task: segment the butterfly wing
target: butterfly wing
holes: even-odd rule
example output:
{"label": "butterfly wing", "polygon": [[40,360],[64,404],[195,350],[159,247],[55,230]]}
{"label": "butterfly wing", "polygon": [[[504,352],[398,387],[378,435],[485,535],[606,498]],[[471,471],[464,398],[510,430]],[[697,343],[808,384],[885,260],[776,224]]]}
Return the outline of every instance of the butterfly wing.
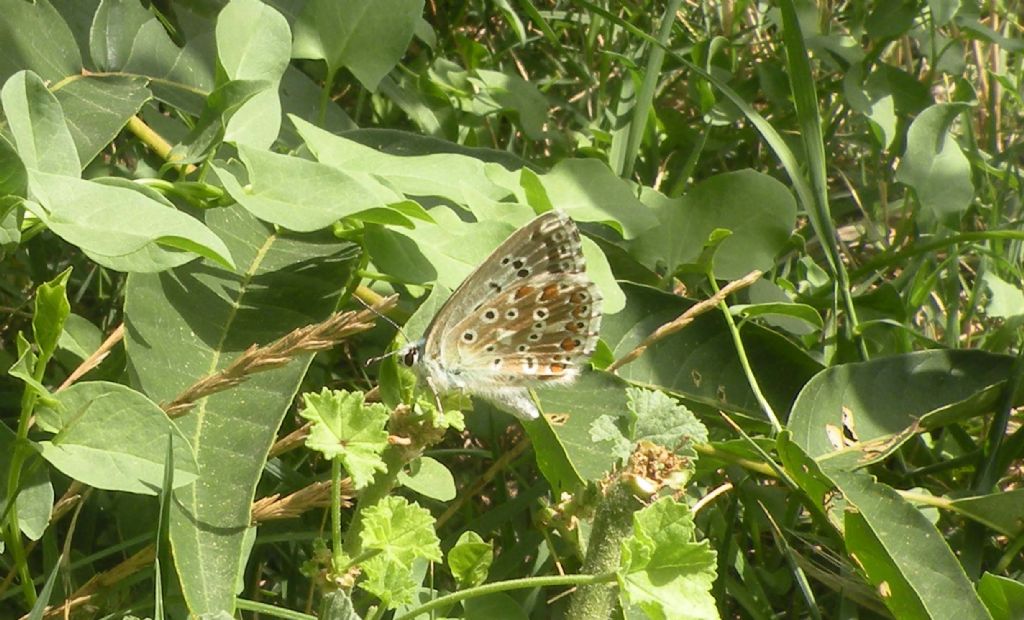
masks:
{"label": "butterfly wing", "polygon": [[572,382],[596,346],[601,316],[601,297],[595,285],[584,273],[585,265],[578,231],[569,216],[557,211],[543,214],[512,235],[459,287],[434,321],[425,346],[425,360],[434,384],[442,388],[459,387],[490,400],[529,420],[540,415],[525,389],[530,386]]}
{"label": "butterfly wing", "polygon": [[516,231],[497,247],[455,290],[431,322],[425,333],[424,358],[445,366],[450,349],[442,344],[455,325],[481,306],[483,302],[506,291],[517,282],[540,273],[581,273],[585,265],[581,252],[579,233],[571,219],[563,212],[556,210],[541,214]]}

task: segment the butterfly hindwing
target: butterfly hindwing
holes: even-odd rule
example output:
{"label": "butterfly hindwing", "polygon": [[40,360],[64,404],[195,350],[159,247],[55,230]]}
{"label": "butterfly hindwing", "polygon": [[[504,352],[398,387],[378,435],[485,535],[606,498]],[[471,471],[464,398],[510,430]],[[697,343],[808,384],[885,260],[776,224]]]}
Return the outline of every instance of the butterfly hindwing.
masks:
{"label": "butterfly hindwing", "polygon": [[583,274],[546,274],[528,279],[513,289],[486,299],[481,305],[453,327],[453,333],[446,341],[455,343],[455,350],[450,357],[451,370],[473,375],[471,381],[493,383],[499,385],[527,385],[569,381],[578,374],[582,362],[592,354],[597,342],[601,313],[601,298],[595,285]]}

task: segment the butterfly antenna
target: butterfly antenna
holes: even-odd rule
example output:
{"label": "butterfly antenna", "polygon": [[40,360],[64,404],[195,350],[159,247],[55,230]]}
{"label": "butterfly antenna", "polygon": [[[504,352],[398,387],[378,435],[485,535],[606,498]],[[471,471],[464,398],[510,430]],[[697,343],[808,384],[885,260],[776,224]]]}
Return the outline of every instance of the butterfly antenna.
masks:
{"label": "butterfly antenna", "polygon": [[[358,296],[355,295],[351,296],[368,310],[377,316],[381,319],[395,327],[397,331],[405,337],[404,331],[400,325],[368,304]],[[367,367],[377,363],[387,358],[398,354],[403,349],[395,349],[383,355],[368,358],[364,364]]]}

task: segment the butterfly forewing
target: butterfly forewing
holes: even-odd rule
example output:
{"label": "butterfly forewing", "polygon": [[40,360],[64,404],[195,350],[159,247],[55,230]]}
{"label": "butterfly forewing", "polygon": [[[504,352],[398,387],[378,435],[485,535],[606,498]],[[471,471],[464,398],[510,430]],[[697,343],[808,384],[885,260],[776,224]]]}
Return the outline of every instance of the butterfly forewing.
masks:
{"label": "butterfly forewing", "polygon": [[539,216],[515,232],[496,248],[481,265],[464,280],[437,314],[426,331],[424,354],[426,358],[436,358],[445,363],[445,349],[442,345],[453,326],[485,301],[504,292],[516,283],[542,273],[581,273],[585,266],[580,246],[579,233],[571,219],[561,211],[549,211]]}

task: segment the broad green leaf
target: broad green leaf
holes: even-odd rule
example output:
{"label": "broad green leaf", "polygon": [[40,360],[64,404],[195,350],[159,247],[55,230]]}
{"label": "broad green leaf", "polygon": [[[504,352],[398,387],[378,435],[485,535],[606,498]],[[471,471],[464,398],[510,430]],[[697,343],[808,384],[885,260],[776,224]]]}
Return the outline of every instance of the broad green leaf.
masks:
{"label": "broad green leaf", "polygon": [[376,471],[386,471],[387,467],[380,456],[387,444],[388,433],[384,428],[389,418],[389,410],[381,403],[364,404],[364,394],[360,392],[332,391],[324,387],[320,394],[307,393],[302,396],[306,407],[299,414],[313,423],[306,441],[307,447],[320,452],[328,459],[340,458],[346,470],[352,478],[356,489],[361,489],[371,482]]}
{"label": "broad green leaf", "polygon": [[414,576],[411,566],[390,555],[381,554],[371,558],[360,565],[364,578],[358,582],[358,586],[374,595],[380,599],[384,608],[388,609],[412,602],[415,595],[418,583]]}
{"label": "broad green leaf", "polygon": [[239,154],[249,173],[249,183],[244,187],[227,169],[213,166],[228,192],[246,209],[261,219],[295,231],[305,232],[323,229],[339,219],[401,200],[399,196],[367,174],[351,175],[317,162],[254,149],[239,144]]}
{"label": "broad green leaf", "polygon": [[618,461],[613,449],[615,440],[595,442],[591,433],[591,423],[600,417],[607,416],[618,422],[619,418],[627,415],[626,383],[617,377],[603,372],[585,372],[570,386],[560,389],[552,388],[537,390],[542,412],[547,416],[554,416],[552,420],[544,419],[523,424],[533,443],[538,465],[556,493],[574,490],[581,482],[600,479]]}
{"label": "broad green leaf", "polygon": [[974,187],[971,176],[971,166],[951,130],[951,126],[961,113],[971,108],[965,103],[941,103],[933,105],[919,114],[911,124],[907,134],[907,147],[899,167],[896,172],[896,180],[913,188],[923,207],[935,218],[941,221],[960,214],[970,206],[974,196]]}
{"label": "broad green leaf", "polygon": [[454,479],[449,469],[433,458],[423,456],[409,463],[408,473],[404,468],[398,475],[398,481],[404,486],[420,494],[433,499],[444,502],[450,501],[456,497],[456,488]]}
{"label": "broad green leaf", "polygon": [[986,620],[990,618],[958,560],[934,525],[918,510],[906,502],[891,488],[874,480],[872,476],[857,472],[828,472],[846,501],[844,537],[847,550],[882,596],[883,601],[897,619],[956,618],[964,620]]}
{"label": "broad green leaf", "polygon": [[79,75],[83,67],[78,45],[64,18],[45,0],[34,2],[24,2],[20,0],[0,0],[0,12],[4,17],[0,22],[0,41],[4,41],[4,53],[0,55],[0,82],[6,81],[10,76],[23,69],[28,69],[39,75],[44,81],[55,82],[72,75]]}
{"label": "broad green leaf", "polygon": [[266,80],[251,80],[239,79],[225,81],[217,86],[205,99],[202,111],[195,125],[186,137],[172,149],[169,159],[176,164],[205,162],[220,145],[224,138],[225,127],[237,112],[257,95],[273,88],[273,82]]}
{"label": "broad green leaf", "polygon": [[989,300],[985,308],[985,312],[989,317],[1007,319],[1024,315],[1024,291],[1019,287],[1007,282],[991,271],[986,271],[983,276],[983,282],[989,292]]}
{"label": "broad green leaf", "polygon": [[977,585],[978,594],[992,616],[993,620],[1016,620],[1024,616],[1024,583],[1001,576],[988,573],[984,573]]}
{"label": "broad green leaf", "polygon": [[448,553],[447,563],[460,588],[474,587],[485,582],[494,557],[493,542],[486,542],[477,534],[471,530],[463,533]]}
{"label": "broad green leaf", "polygon": [[116,71],[122,68],[130,55],[133,43],[143,25],[152,20],[156,20],[152,13],[133,0],[101,0],[94,15],[89,34],[89,52],[92,60],[101,71]]}
{"label": "broad green leaf", "polygon": [[914,434],[990,411],[1010,368],[1013,358],[974,350],[932,350],[831,367],[821,372],[808,382],[793,405],[788,424],[795,443],[829,469],[854,467],[883,458]]}
{"label": "broad green leaf", "polygon": [[70,313],[70,304],[67,298],[66,287],[72,268],[69,267],[52,280],[37,287],[32,322],[35,341],[40,351],[40,357],[47,360],[51,357],[57,347],[58,341],[63,331],[65,321]]}
{"label": "broad green leaf", "polygon": [[633,239],[645,231],[657,226],[658,221],[655,215],[638,200],[635,187],[617,176],[602,162],[595,159],[565,159],[560,161],[547,173],[538,176],[548,201],[557,208],[563,210],[576,220],[582,222],[607,222],[620,231],[626,239]]}
{"label": "broad green leaf", "polygon": [[49,441],[40,442],[42,456],[69,477],[98,488],[153,495],[160,491],[164,475],[164,457],[168,432],[174,436],[174,488],[190,484],[196,480],[198,469],[190,444],[157,405],[143,395],[124,385],[105,382],[80,382],[55,394],[63,409],[49,412],[49,419],[56,421],[57,434]]}
{"label": "broad green leaf", "polygon": [[375,505],[366,508],[363,513],[362,529],[360,533],[363,550],[378,549],[383,551],[382,555],[394,558],[404,565],[410,566],[415,558],[422,558],[439,563],[442,559],[438,538],[434,530],[434,520],[429,511],[401,497],[388,495]]}
{"label": "broad green leaf", "polygon": [[216,31],[219,61],[230,80],[259,80],[267,82],[267,88],[246,101],[227,121],[224,141],[243,143],[256,148],[269,148],[277,137],[281,126],[281,103],[278,92],[281,79],[289,64],[291,48],[291,32],[285,17],[272,7],[256,0],[231,0],[218,16]]}
{"label": "broad green leaf", "polygon": [[[691,408],[696,404],[747,414],[757,419],[764,419],[737,357],[735,345],[723,319],[715,312],[702,315],[684,329],[649,347],[641,357],[620,369],[617,374],[627,380],[683,397]],[[748,323],[743,326],[741,333],[748,358],[762,390],[775,411],[780,416],[789,410],[800,389],[822,367],[786,338],[757,324]],[[694,302],[644,286],[626,284],[627,307],[617,315],[603,317],[601,334],[617,358],[629,352],[657,328],[681,315]]]}
{"label": "broad green leaf", "polygon": [[683,196],[673,200],[648,189],[643,201],[654,208],[660,224],[644,232],[631,244],[631,252],[648,267],[654,268],[661,264],[672,274],[683,264],[696,263],[704,246],[715,229],[729,230],[732,234],[721,243],[714,256],[714,271],[716,278],[736,279],[755,269],[768,270],[774,265],[776,256],[786,247],[796,223],[796,202],[787,186],[767,175],[750,169],[716,175],[695,185]]}
{"label": "broad green leaf", "polygon": [[[17,499],[18,522],[19,528],[24,535],[31,540],[39,540],[49,524],[54,503],[54,492],[46,462],[39,456],[37,444],[26,442],[23,448],[28,454],[21,466]],[[15,433],[4,424],[0,424],[0,471],[3,475],[3,484],[0,484],[0,514],[5,514],[7,507],[7,476],[10,471],[11,461],[17,439]]]}
{"label": "broad green leaf", "polygon": [[122,72],[146,76],[151,79],[150,86],[156,98],[188,113],[198,115],[202,110],[207,96],[215,87],[216,53],[213,30],[197,33],[189,38],[183,47],[176,45],[162,25],[156,18],[144,24],[135,37],[130,54]]}
{"label": "broad green leaf", "polygon": [[962,515],[984,524],[988,527],[1008,536],[1015,537],[1024,533],[1024,489],[1017,488],[992,494],[955,499],[950,502],[950,508]]}
{"label": "broad green leaf", "polygon": [[69,352],[80,360],[84,360],[97,350],[103,340],[103,335],[98,328],[87,319],[71,312],[65,322],[58,343],[58,348]]}
{"label": "broad green leaf", "polygon": [[474,95],[468,103],[471,110],[483,117],[498,112],[512,113],[526,136],[534,140],[540,140],[545,138],[544,126],[548,121],[548,101],[535,84],[531,83],[516,75],[492,70],[476,69],[468,79],[476,87]]}
{"label": "broad green leaf", "polygon": [[330,0],[312,0],[304,6],[296,21],[292,57],[297,58],[324,59],[328,66],[328,75],[334,76],[341,67],[349,69],[368,91],[375,91],[380,80],[395,67],[408,48],[416,25],[423,11],[424,0],[351,0],[343,3]]}
{"label": "broad green leaf", "polygon": [[716,576],[716,554],[706,541],[696,542],[692,514],[686,505],[678,503],[670,497],[664,497],[633,515],[633,534],[621,543],[622,554],[617,576],[624,610],[631,605],[639,607],[650,617],[668,620],[715,619],[719,617],[711,589]]}
{"label": "broad green leaf", "polygon": [[38,358],[31,346],[20,331],[16,337],[18,357],[8,370],[8,374],[21,380],[29,387],[37,393],[41,398],[53,401],[48,388],[35,378],[35,369],[38,362]]}
{"label": "broad green leaf", "polygon": [[137,114],[152,97],[148,80],[142,77],[118,75],[91,75],[70,81],[54,93],[63,110],[70,133],[74,140],[79,160],[85,164],[91,162],[97,155],[111,144],[132,117]]}
{"label": "broad green leaf", "polygon": [[30,175],[32,189],[41,204],[29,202],[25,205],[58,236],[90,253],[95,258],[103,256],[120,257],[143,250],[146,245],[154,243],[189,252],[218,261],[223,265],[233,266],[231,255],[223,241],[199,220],[151,199],[145,193],[120,186],[36,172]]}
{"label": "broad green leaf", "polygon": [[[237,207],[208,211],[206,223],[226,240],[239,265],[239,272],[226,270],[210,262],[193,263],[162,274],[129,276],[125,302],[126,347],[132,379],[152,400],[168,402],[198,380],[225,367],[252,344],[267,344],[297,328],[325,319],[334,311],[358,254],[353,246],[328,234],[296,236],[278,232]],[[193,614],[233,609],[235,577],[243,556],[243,540],[250,523],[251,502],[270,446],[313,356],[306,353],[285,366],[253,375],[240,385],[202,400],[194,410],[175,421],[194,446],[201,474],[196,484],[176,491],[171,510],[170,538],[184,595]]]}
{"label": "broad green leaf", "polygon": [[777,316],[796,318],[820,330],[825,323],[816,309],[810,305],[797,303],[775,303],[745,304],[737,304],[729,308],[732,314],[746,318]]}
{"label": "broad green leaf", "polygon": [[389,187],[407,196],[437,196],[447,198],[458,204],[472,204],[472,198],[478,194],[497,201],[508,196],[509,190],[496,184],[487,174],[488,168],[495,165],[469,155],[444,152],[424,154],[396,155],[367,146],[343,136],[337,136],[292,115],[291,120],[307,146],[320,162],[348,174],[356,172],[372,174],[386,181]]}
{"label": "broad green leaf", "polygon": [[49,90],[38,75],[30,71],[21,71],[11,77],[0,90],[0,101],[20,158],[28,170],[76,177],[80,176],[81,166],[73,140],[61,106],[57,99]]}

